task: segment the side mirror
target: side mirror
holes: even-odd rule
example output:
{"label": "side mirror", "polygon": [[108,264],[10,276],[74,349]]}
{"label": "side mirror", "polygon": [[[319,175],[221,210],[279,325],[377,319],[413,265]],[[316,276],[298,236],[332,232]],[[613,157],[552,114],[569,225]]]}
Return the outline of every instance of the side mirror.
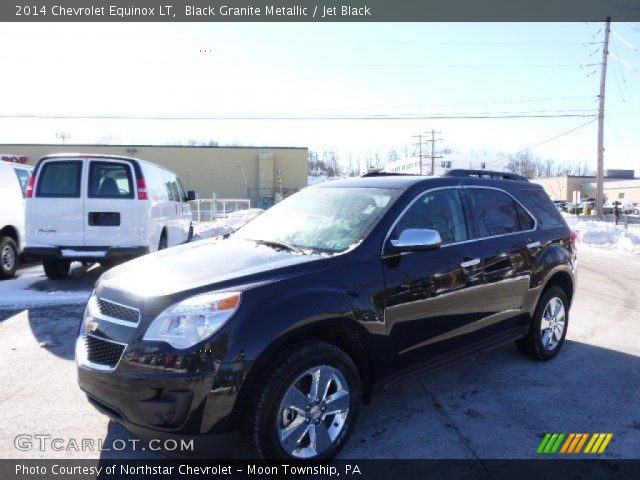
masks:
{"label": "side mirror", "polygon": [[431,250],[439,248],[442,242],[438,231],[427,229],[406,229],[400,233],[398,239],[392,240],[390,242],[393,251],[399,252],[403,252]]}
{"label": "side mirror", "polygon": [[197,196],[196,197],[196,192],[192,190],[189,190],[187,193],[187,201],[189,201],[196,200]]}

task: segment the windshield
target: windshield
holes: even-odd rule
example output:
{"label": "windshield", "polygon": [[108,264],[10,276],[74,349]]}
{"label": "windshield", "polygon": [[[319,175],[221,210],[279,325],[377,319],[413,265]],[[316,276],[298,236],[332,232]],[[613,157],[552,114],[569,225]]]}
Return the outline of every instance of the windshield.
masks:
{"label": "windshield", "polygon": [[344,251],[358,244],[374,226],[401,192],[395,189],[369,188],[307,188],[277,204],[240,229],[234,234],[234,238],[286,244],[301,250],[310,249],[334,253]]}

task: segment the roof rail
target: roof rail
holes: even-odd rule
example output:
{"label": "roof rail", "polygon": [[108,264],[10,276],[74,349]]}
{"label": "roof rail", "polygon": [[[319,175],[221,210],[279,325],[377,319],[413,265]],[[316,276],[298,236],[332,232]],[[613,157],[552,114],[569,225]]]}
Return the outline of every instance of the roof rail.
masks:
{"label": "roof rail", "polygon": [[485,170],[465,169],[454,169],[446,172],[442,176],[455,177],[472,177],[483,178],[500,179],[520,181],[530,181],[525,177],[514,173]]}
{"label": "roof rail", "polygon": [[418,176],[417,174],[403,173],[393,172],[375,171],[375,170],[364,174],[360,177],[371,177],[392,176]]}

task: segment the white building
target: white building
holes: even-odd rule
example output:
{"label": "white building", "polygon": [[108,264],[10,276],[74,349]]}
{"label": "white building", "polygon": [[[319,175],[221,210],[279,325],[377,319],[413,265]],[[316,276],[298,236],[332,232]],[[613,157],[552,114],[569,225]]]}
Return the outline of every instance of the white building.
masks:
{"label": "white building", "polygon": [[[445,158],[436,159],[434,163],[435,167],[434,175],[439,176],[452,169],[474,169],[501,170],[503,167],[503,161],[498,157],[494,155],[482,154],[473,154],[452,153],[442,156]],[[387,163],[383,170],[384,172],[423,175],[431,175],[431,159],[423,156],[421,169],[419,157],[409,157],[391,162]]]}

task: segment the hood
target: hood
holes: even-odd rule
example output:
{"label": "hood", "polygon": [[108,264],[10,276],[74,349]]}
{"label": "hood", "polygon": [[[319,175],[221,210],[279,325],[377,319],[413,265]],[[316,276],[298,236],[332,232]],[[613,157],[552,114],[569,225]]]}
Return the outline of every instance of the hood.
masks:
{"label": "hood", "polygon": [[[106,272],[99,280],[100,289],[114,290],[140,297],[157,297],[236,280],[240,283],[246,283],[264,280],[271,274],[276,275],[284,273],[275,271],[283,268],[315,262],[319,269],[323,266],[327,258],[319,255],[299,254],[244,240],[226,239],[214,239],[194,242],[153,253],[125,263]],[[253,276],[249,281],[247,276]]]}

